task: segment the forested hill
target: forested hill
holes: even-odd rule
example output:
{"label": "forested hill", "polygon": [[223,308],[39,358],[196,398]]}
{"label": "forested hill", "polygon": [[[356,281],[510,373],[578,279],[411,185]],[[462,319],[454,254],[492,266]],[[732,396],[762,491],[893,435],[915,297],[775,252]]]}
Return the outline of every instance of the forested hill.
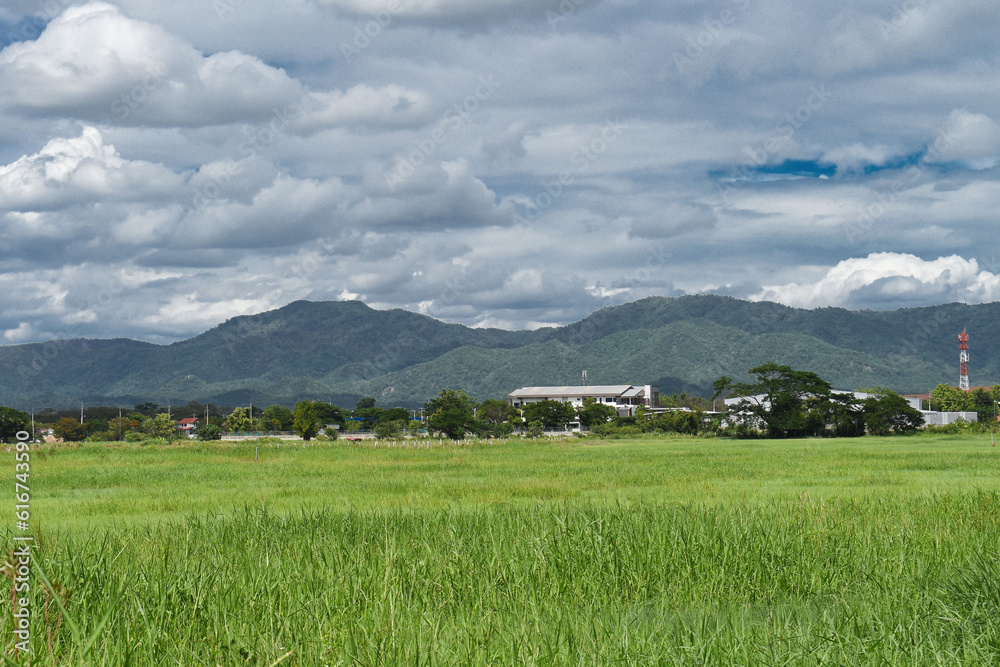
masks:
{"label": "forested hill", "polygon": [[23,408],[64,407],[81,403],[128,406],[148,400],[160,403],[213,402],[221,405],[289,403],[301,398],[325,399],[350,407],[363,395],[376,396],[380,405],[417,406],[444,388],[461,388],[477,398],[498,398],[523,385],[579,384],[584,368],[590,384],[657,383],[666,394],[682,390],[709,395],[712,381],[724,374],[743,380],[747,369],[768,360],[817,373],[838,388],[884,386],[903,392],[927,392],[939,383],[958,383],[957,335],[967,326],[970,337],[970,375],[973,386],[1000,383],[1000,348],[993,333],[1000,322],[1000,303],[976,305],[955,304],[890,311],[852,311],[836,308],[809,310],[719,296],[689,296],[675,298],[654,297],[599,310],[583,320],[563,327],[514,332],[492,329],[473,329],[401,310],[376,311],[360,302],[296,302],[268,313],[234,318],[194,338],[164,346],[128,340],[76,340],[0,347],[0,404]]}

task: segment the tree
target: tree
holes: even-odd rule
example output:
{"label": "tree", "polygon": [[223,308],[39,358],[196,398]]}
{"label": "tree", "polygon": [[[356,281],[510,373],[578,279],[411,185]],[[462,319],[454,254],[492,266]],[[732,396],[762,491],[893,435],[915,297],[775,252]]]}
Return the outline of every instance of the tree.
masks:
{"label": "tree", "polygon": [[21,431],[28,431],[30,427],[30,415],[10,407],[0,407],[0,442],[7,443],[15,442],[17,433]]}
{"label": "tree", "polygon": [[351,416],[356,420],[360,420],[362,429],[371,430],[383,411],[381,408],[375,406],[376,399],[371,397],[364,397],[357,402],[355,410],[352,411]]}
{"label": "tree", "polygon": [[885,389],[876,389],[876,396],[863,399],[864,418],[869,434],[876,435],[888,435],[892,433],[911,433],[924,424],[924,417],[919,411],[911,407],[905,399],[893,391]]}
{"label": "tree", "polygon": [[522,408],[523,419],[528,422],[540,421],[545,428],[562,428],[576,416],[576,412],[571,403],[546,399],[541,401],[527,403]]}
{"label": "tree", "polygon": [[728,376],[722,376],[713,382],[714,393],[711,399],[713,405],[715,400],[721,396],[725,398],[731,393],[734,383],[733,379]]}
{"label": "tree", "polygon": [[440,432],[452,439],[458,439],[464,436],[467,431],[474,431],[476,426],[475,421],[476,402],[463,391],[444,389],[439,393],[438,397],[427,402],[424,407],[425,412],[428,416],[427,423],[430,430]]}
{"label": "tree", "polygon": [[701,427],[703,414],[700,410],[696,411],[682,410],[672,410],[655,415],[650,421],[650,425],[654,428],[666,432],[672,432],[688,434],[697,434]]}
{"label": "tree", "polygon": [[156,438],[172,439],[178,436],[176,425],[167,413],[161,413],[152,418],[146,417],[141,423],[141,428],[144,433]]}
{"label": "tree", "polygon": [[374,428],[376,435],[380,438],[390,438],[398,436],[403,428],[407,423],[406,421],[398,420],[381,420],[376,423]]}
{"label": "tree", "polygon": [[507,401],[496,399],[488,399],[481,402],[478,407],[478,418],[489,423],[494,426],[510,421],[512,417],[516,416],[516,411]]}
{"label": "tree", "polygon": [[306,400],[297,402],[293,414],[293,429],[302,438],[307,441],[316,436],[321,425],[311,402]]}
{"label": "tree", "polygon": [[813,372],[797,371],[786,365],[779,365],[772,361],[748,370],[750,374],[756,376],[756,383],[734,383],[728,378],[721,378],[713,384],[717,396],[727,390],[734,396],[744,397],[729,414],[732,419],[752,427],[761,424],[769,437],[781,438],[805,435],[825,427],[822,415],[832,393],[832,386]]}
{"label": "tree", "polygon": [[235,408],[226,420],[225,425],[226,430],[231,432],[250,431],[253,427],[253,421],[246,408]]}
{"label": "tree", "polygon": [[87,434],[85,426],[75,419],[68,417],[64,417],[57,421],[53,429],[56,436],[67,442],[78,442],[84,440]]}
{"label": "tree", "polygon": [[358,409],[351,412],[352,416],[360,425],[363,430],[371,430],[381,417],[383,410],[378,407]]}
{"label": "tree", "polygon": [[153,416],[157,413],[159,405],[148,401],[147,402],[135,405],[134,408],[135,411],[145,416]]}
{"label": "tree", "polygon": [[584,398],[583,405],[576,410],[581,424],[584,428],[589,429],[596,425],[606,423],[618,416],[617,410],[613,407],[609,405],[598,403],[592,398]]}
{"label": "tree", "polygon": [[126,433],[131,427],[133,423],[128,417],[115,417],[109,421],[109,429],[114,439],[119,441],[124,439]]}
{"label": "tree", "polygon": [[405,423],[410,421],[410,415],[409,411],[401,407],[394,407],[382,411],[378,416],[376,422],[403,422]]}
{"label": "tree", "polygon": [[832,393],[826,404],[827,412],[826,423],[831,425],[833,437],[857,437],[864,436],[866,432],[866,424],[863,403],[855,398],[854,393]]}
{"label": "tree", "polygon": [[316,400],[313,404],[313,408],[321,424],[325,425],[336,424],[343,426],[346,420],[345,410],[334,405]]}
{"label": "tree", "polygon": [[969,394],[964,391],[946,384],[939,384],[930,394],[931,402],[931,406],[934,410],[944,412],[957,412],[970,411],[971,407]]}
{"label": "tree", "polygon": [[264,410],[260,418],[263,426],[266,430],[281,431],[291,430],[294,417],[291,409],[283,405],[273,405]]}
{"label": "tree", "polygon": [[995,418],[996,409],[991,390],[983,388],[979,388],[972,390],[969,394],[969,406],[971,410],[978,413],[980,421],[986,421],[987,418]]}
{"label": "tree", "polygon": [[201,441],[221,440],[222,435],[222,431],[220,427],[216,425],[207,423],[199,423],[196,427],[195,431],[197,439]]}

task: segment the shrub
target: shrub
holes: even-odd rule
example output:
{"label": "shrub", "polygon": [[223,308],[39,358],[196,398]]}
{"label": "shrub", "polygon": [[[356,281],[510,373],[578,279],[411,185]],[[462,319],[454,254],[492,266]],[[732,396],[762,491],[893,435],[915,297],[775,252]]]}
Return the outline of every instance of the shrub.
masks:
{"label": "shrub", "polygon": [[591,432],[600,436],[615,439],[641,436],[643,431],[641,427],[635,424],[626,424],[620,425],[612,423],[608,424],[601,424],[594,427]]}
{"label": "shrub", "polygon": [[196,428],[196,436],[198,440],[202,441],[221,440],[222,435],[222,431],[219,426],[211,424],[198,424]]}

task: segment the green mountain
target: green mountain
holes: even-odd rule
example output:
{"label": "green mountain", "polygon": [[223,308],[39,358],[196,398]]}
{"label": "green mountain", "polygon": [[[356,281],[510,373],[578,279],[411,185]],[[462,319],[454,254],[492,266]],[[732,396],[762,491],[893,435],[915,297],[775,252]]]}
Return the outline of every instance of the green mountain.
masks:
{"label": "green mountain", "polygon": [[323,399],[351,407],[362,395],[376,396],[382,405],[418,406],[444,388],[460,388],[479,398],[500,398],[519,386],[578,384],[585,368],[590,384],[655,383],[666,393],[684,390],[709,395],[712,381],[724,374],[746,380],[746,369],[770,360],[817,373],[838,388],[885,386],[904,392],[926,392],[941,382],[958,383],[957,335],[966,326],[970,335],[970,373],[973,386],[1000,383],[1000,343],[990,333],[1000,321],[1000,303],[976,305],[955,304],[890,311],[852,311],[836,308],[808,310],[710,295],[673,298],[654,297],[597,311],[585,319],[563,327],[514,332],[494,329],[473,329],[402,310],[376,311],[359,302],[296,302],[268,313],[234,318],[198,336],[166,346],[127,340],[62,340],[0,347],[0,404],[24,408],[67,407],[81,403],[128,406],[149,400],[159,403],[211,402],[223,405],[290,403],[302,398]]}

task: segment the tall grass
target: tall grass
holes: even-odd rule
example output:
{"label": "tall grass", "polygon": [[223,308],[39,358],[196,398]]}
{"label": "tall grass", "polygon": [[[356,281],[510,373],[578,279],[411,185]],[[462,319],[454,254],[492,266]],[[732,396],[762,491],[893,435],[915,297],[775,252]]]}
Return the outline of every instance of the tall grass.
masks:
{"label": "tall grass", "polygon": [[566,502],[440,508],[336,511],[309,509],[283,514],[252,506],[224,516],[197,514],[179,522],[65,535],[38,548],[37,560],[48,581],[66,587],[64,622],[50,647],[38,641],[36,664],[179,665],[508,665],[655,664],[700,665],[985,665],[1000,662],[1000,557],[999,492],[973,491],[938,495],[811,499],[806,493],[795,498],[748,503]]}

